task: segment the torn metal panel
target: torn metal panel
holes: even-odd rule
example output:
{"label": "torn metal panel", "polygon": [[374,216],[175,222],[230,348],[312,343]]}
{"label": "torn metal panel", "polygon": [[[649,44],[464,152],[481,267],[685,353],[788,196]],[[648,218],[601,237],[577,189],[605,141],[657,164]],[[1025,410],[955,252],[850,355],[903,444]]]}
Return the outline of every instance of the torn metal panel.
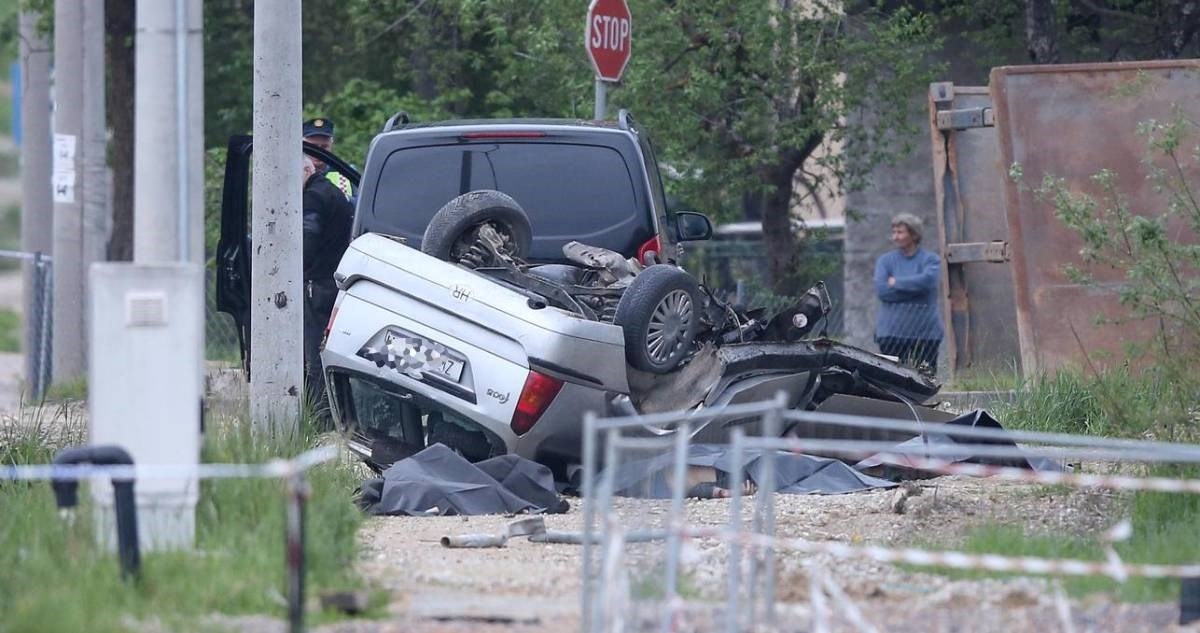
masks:
{"label": "torn metal panel", "polygon": [[[940,425],[956,418],[954,414],[923,406],[841,394],[834,394],[816,407],[815,412],[834,414],[893,419],[909,421],[920,420]],[[806,439],[902,442],[912,437],[912,433],[867,427],[852,427],[844,425],[811,421],[795,422],[787,431],[788,435]],[[818,451],[813,454],[826,454]]]}

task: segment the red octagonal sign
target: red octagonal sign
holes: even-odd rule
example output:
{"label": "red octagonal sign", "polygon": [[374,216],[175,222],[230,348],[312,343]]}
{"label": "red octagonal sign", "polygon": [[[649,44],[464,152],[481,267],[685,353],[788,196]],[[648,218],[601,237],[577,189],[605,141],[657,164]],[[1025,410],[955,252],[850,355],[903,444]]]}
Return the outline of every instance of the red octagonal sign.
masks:
{"label": "red octagonal sign", "polygon": [[592,0],[588,10],[585,31],[585,46],[598,79],[618,82],[631,56],[631,15],[626,0]]}

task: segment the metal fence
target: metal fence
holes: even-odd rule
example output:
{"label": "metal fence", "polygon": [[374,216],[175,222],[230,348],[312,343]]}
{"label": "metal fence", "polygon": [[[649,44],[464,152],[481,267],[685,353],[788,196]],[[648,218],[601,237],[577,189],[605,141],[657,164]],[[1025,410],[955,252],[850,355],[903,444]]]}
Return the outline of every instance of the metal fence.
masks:
{"label": "metal fence", "polygon": [[0,250],[0,259],[18,260],[23,263],[24,297],[22,312],[25,333],[21,341],[21,351],[25,358],[24,369],[30,398],[41,399],[50,383],[52,351],[53,279],[53,263],[52,256],[38,252],[33,253],[18,251]]}
{"label": "metal fence", "polygon": [[[20,340],[20,350],[25,358],[24,371],[28,398],[40,401],[51,384],[53,348],[53,258],[48,254],[6,250],[0,250],[0,258],[21,262],[23,269],[24,303],[21,311],[23,322],[24,335]],[[240,345],[236,326],[231,316],[217,311],[215,293],[215,274],[210,265],[206,273],[205,310],[206,360],[237,363],[241,360]]]}
{"label": "metal fence", "polygon": [[[688,245],[681,263],[702,283],[711,289],[725,294],[732,303],[752,307],[777,307],[796,299],[776,295],[770,288],[765,246],[761,239],[716,240]],[[805,268],[798,277],[809,285],[823,280],[833,301],[833,309],[828,318],[827,335],[837,337],[844,333],[844,283],[842,241],[831,239],[809,241],[804,255]]]}
{"label": "metal fence", "polygon": [[218,311],[216,307],[216,277],[213,266],[209,265],[206,270],[205,303],[205,336],[206,360],[230,363],[239,363],[241,359],[240,344],[236,325],[233,319],[227,314]]}
{"label": "metal fence", "polygon": [[927,303],[909,300],[889,301],[880,300],[874,337],[880,353],[894,357],[900,363],[932,375],[940,364],[939,358],[944,356],[942,346],[944,327],[941,323],[940,309],[937,302]]}
{"label": "metal fence", "polygon": [[[286,603],[289,633],[304,633],[306,612],[305,505],[311,493],[307,478],[311,468],[335,459],[339,455],[340,446],[326,445],[309,450],[289,460],[279,460],[258,464],[208,463],[187,465],[175,464],[105,465],[73,464],[0,465],[0,481],[49,481],[53,486],[65,481],[75,482],[107,478],[113,481],[182,480],[188,481],[256,478],[286,481],[286,517],[284,538],[287,554],[285,558],[288,592]],[[112,537],[98,535],[102,543]],[[138,538],[134,527],[133,538]]]}
{"label": "metal fence", "polygon": [[[1130,534],[1130,525],[1122,520],[1103,539],[1104,561],[969,554],[964,552],[875,546],[800,538],[783,538],[776,534],[776,496],[771,490],[755,493],[752,508],[744,508],[745,466],[752,451],[762,464],[754,474],[762,481],[773,481],[777,458],[786,453],[838,454],[845,458],[874,456],[885,463],[937,473],[991,476],[1006,480],[1113,490],[1140,490],[1200,494],[1200,480],[1044,471],[960,462],[969,457],[1079,459],[1158,464],[1200,464],[1200,446],[1194,445],[971,427],[787,410],[782,400],[736,405],[715,409],[607,419],[586,416],[584,428],[582,605],[583,631],[678,630],[777,630],[776,571],[779,553],[821,554],[836,561],[857,560],[918,566],[1062,576],[1102,576],[1121,581],[1131,577],[1179,578],[1193,584],[1200,575],[1200,564],[1132,564],[1122,561],[1112,545]],[[684,505],[691,431],[712,420],[757,424],[763,435],[749,438],[740,427],[733,430],[731,459],[723,465],[728,468],[730,501],[725,520],[707,525],[689,523]],[[669,458],[670,505],[659,526],[637,528],[615,506],[617,465],[647,453]],[[791,628],[827,631],[833,610],[859,631],[878,631],[827,572],[816,566],[809,568],[809,627],[792,620]],[[856,429],[882,429],[928,439],[931,435],[956,437],[956,442],[885,442],[868,440],[780,437],[781,430],[796,423],[818,423]],[[686,559],[684,544],[707,543],[699,557],[724,554],[724,578],[704,577],[723,591],[718,599],[689,597],[685,581],[695,570]],[[1056,607],[1070,631],[1070,605],[1060,595]],[[662,507],[637,509],[632,519],[645,521]]]}

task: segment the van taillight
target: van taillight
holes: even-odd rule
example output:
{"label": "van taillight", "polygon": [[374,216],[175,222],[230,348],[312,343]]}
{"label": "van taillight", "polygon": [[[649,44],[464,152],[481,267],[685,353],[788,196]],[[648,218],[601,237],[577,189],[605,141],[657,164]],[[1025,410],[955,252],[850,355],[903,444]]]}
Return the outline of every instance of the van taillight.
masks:
{"label": "van taillight", "polygon": [[651,263],[648,259],[649,253],[654,253],[655,263],[663,263],[663,259],[661,253],[661,244],[659,236],[656,236],[642,244],[638,249],[636,255],[637,260],[644,265],[650,265]]}
{"label": "van taillight", "polygon": [[564,383],[558,379],[530,370],[519,398],[510,425],[511,429],[518,435],[523,435],[533,427],[560,391]]}
{"label": "van taillight", "polygon": [[343,294],[340,293],[332,309],[330,317],[325,327],[322,342],[322,348],[331,331],[332,325],[337,316]]}

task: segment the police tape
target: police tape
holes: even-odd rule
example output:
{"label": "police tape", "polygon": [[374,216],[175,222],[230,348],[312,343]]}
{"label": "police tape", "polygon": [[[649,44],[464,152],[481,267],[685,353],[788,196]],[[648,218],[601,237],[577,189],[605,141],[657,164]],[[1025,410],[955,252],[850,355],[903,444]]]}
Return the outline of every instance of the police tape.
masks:
{"label": "police tape", "polygon": [[[1157,477],[1139,477],[1123,475],[1108,475],[1047,471],[1036,471],[1020,468],[968,463],[959,463],[930,458],[922,458],[904,455],[890,455],[885,453],[875,456],[885,464],[896,465],[950,475],[963,475],[985,477],[1007,481],[1115,490],[1130,490],[1200,494],[1200,480]],[[893,457],[896,461],[887,461]]]}
{"label": "police tape", "polygon": [[889,548],[878,546],[854,545],[831,541],[816,541],[800,538],[783,538],[762,534],[736,531],[721,527],[707,528],[688,528],[683,531],[690,538],[712,538],[728,542],[732,541],[761,548],[772,548],[816,554],[827,554],[837,559],[865,559],[877,562],[906,564],[929,567],[1066,576],[1105,576],[1121,582],[1130,577],[1157,578],[1200,578],[1200,564],[1174,565],[1160,564],[1126,563],[1120,560],[1109,544],[1105,548],[1107,561],[1094,561],[1075,559],[1053,559],[1024,556],[1006,556],[994,554],[976,554],[957,551],[937,551],[909,548]]}
{"label": "police tape", "polygon": [[[1066,433],[1031,431],[916,420],[912,420],[812,411],[786,410],[780,414],[785,421],[819,424],[823,425],[905,433],[915,437],[931,437],[970,438],[980,440],[996,440],[1007,443],[1041,444],[1062,447],[1088,448],[1141,453],[1154,453],[1181,459],[1200,458],[1200,445],[1172,442],[1114,438]],[[912,411],[914,418],[919,418],[919,410],[913,406]],[[810,438],[815,439],[834,439],[830,438]]]}
{"label": "police tape", "polygon": [[188,465],[182,464],[98,465],[79,464],[65,465],[46,464],[34,465],[14,465],[0,466],[0,480],[12,480],[21,481],[83,479],[97,477],[107,477],[115,479],[152,480],[259,478],[278,479],[292,477],[304,472],[319,464],[330,461],[338,455],[338,447],[333,444],[312,449],[286,460],[280,459],[258,464],[213,463]]}
{"label": "police tape", "polygon": [[1015,444],[979,443],[967,444],[941,440],[932,434],[924,438],[917,437],[901,443],[895,441],[846,439],[820,439],[789,437],[775,438],[747,437],[743,445],[749,449],[771,449],[815,454],[830,453],[866,457],[880,453],[903,454],[949,458],[1042,458],[1055,460],[1119,461],[1153,463],[1200,463],[1200,454],[1194,455],[1152,449],[1039,446],[1019,446]]}

